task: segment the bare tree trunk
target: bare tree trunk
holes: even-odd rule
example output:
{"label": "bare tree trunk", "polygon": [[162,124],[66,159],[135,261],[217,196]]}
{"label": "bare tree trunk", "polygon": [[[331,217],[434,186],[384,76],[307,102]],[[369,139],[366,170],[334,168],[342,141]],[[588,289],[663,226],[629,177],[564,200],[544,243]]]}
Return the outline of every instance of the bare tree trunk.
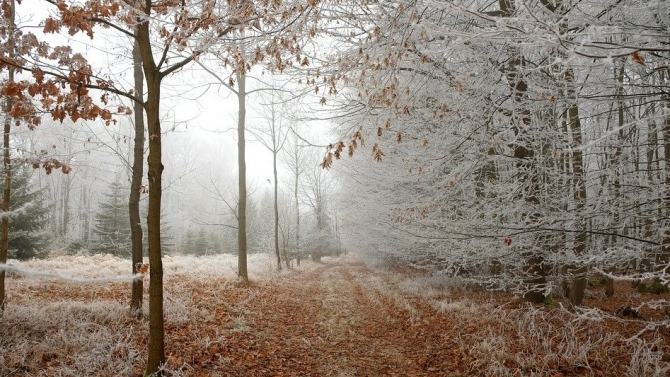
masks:
{"label": "bare tree trunk", "polygon": [[[537,196],[539,183],[537,174],[534,170],[533,163],[535,154],[532,148],[533,142],[532,137],[529,133],[531,126],[530,112],[525,102],[528,88],[522,72],[524,61],[517,47],[512,46],[508,49],[511,56],[504,72],[510,88],[513,101],[511,125],[517,140],[513,146],[515,163],[519,176],[518,181],[524,186],[520,193],[519,199],[524,201],[528,207],[528,213],[523,214],[525,225],[531,225],[539,216],[536,207],[540,202]],[[522,253],[525,261],[522,272],[527,276],[523,282],[528,286],[528,290],[523,297],[526,302],[538,303],[544,301],[544,294],[538,289],[546,284],[544,259],[541,253],[537,251],[541,246],[534,245],[535,250],[529,250]],[[516,12],[515,3],[511,0],[499,0],[499,6],[503,17],[510,17]]]}
{"label": "bare tree trunk", "polygon": [[[132,174],[129,201],[129,214],[131,231],[132,251],[132,270],[133,274],[139,273],[139,268],[143,261],[143,249],[141,220],[139,202],[140,204],[141,184],[143,172],[144,132],[145,127],[144,122],[144,108],[140,103],[134,103],[134,118],[135,136],[134,140]],[[137,40],[135,40],[133,51],[134,75],[134,84],[135,94],[139,99],[143,99],[144,87],[144,76],[142,72],[142,63],[141,56]],[[132,285],[131,308],[131,313],[136,316],[141,317],[142,313],[143,291],[143,279],[135,279]]]}
{"label": "bare tree trunk", "polygon": [[[572,152],[572,170],[573,168],[572,180],[574,191],[575,208],[577,221],[575,227],[577,231],[575,242],[574,250],[575,256],[583,255],[586,250],[588,239],[586,228],[586,223],[582,214],[586,199],[586,190],[584,182],[583,160],[581,147],[582,143],[581,124],[574,85],[575,79],[573,70],[570,67],[565,74],[568,87],[567,99],[570,103],[568,110],[570,129],[575,146]],[[574,267],[572,274],[576,275],[572,280],[572,284],[569,294],[569,298],[571,305],[576,306],[581,305],[584,295],[584,291],[586,287],[586,279],[587,267],[583,265]]]}
{"label": "bare tree trunk", "polygon": [[320,263],[323,251],[323,246],[324,236],[323,232],[325,228],[322,213],[322,207],[320,202],[321,198],[317,198],[318,202],[316,209],[317,224],[318,240],[317,244],[312,249],[312,254],[311,252],[312,261]]}
{"label": "bare tree trunk", "polygon": [[[91,201],[91,188],[89,185],[82,190],[81,200],[82,204],[80,214],[83,223],[82,226],[82,242],[85,248],[88,250],[90,249],[90,223]],[[89,181],[86,177],[83,181]]]}
{"label": "bare tree trunk", "polygon": [[[13,104],[13,100],[11,96],[7,96],[6,100],[3,138],[3,164],[5,176],[4,182],[3,199],[1,207],[2,211],[6,213],[10,210],[11,189],[12,173],[11,175],[10,144],[11,120],[10,114]],[[0,256],[0,264],[7,263],[9,235],[9,217],[3,215],[1,223]],[[7,49],[9,58],[14,56],[13,34],[15,27],[15,0],[10,1],[10,17],[7,31],[9,36]],[[5,272],[3,269],[0,273],[0,315],[5,310]],[[8,82],[14,82],[14,69],[10,66],[8,70]]]}
{"label": "bare tree trunk", "polygon": [[149,371],[157,371],[159,366],[165,362],[164,347],[163,290],[163,275],[160,230],[160,215],[162,186],[161,182],[163,167],[161,160],[161,143],[158,102],[160,93],[160,81],[155,78],[147,79],[149,86],[147,108],[147,114],[149,137],[148,175],[149,187],[149,207],[147,219],[148,227],[148,244],[150,268],[149,308],[150,312],[149,359],[147,367]]}
{"label": "bare tree trunk", "polygon": [[[670,265],[667,264],[670,262],[670,226],[668,226],[668,219],[670,215],[670,95],[666,94],[663,97],[666,111],[662,133],[664,141],[664,171],[665,175],[664,180],[664,193],[663,197],[665,210],[665,223],[662,227],[664,230],[662,237],[662,247],[660,259],[661,263],[665,263],[667,266],[664,270],[665,274],[670,273]],[[666,70],[666,73],[661,76],[661,84],[667,86],[667,84],[670,80],[670,70]]]}
{"label": "bare tree trunk", "polygon": [[62,227],[61,234],[66,242],[67,241],[68,227],[69,229],[70,211],[69,204],[71,191],[72,179],[70,175],[64,176],[63,195],[63,210]]}
{"label": "bare tree trunk", "polygon": [[[278,266],[278,270],[281,270],[281,264],[279,244],[279,220],[278,197],[278,185],[277,162],[277,141],[273,130],[273,143],[274,147],[273,154],[273,164],[274,186],[274,221],[275,243],[275,249],[277,260]],[[290,261],[285,257],[286,268],[290,270]],[[274,119],[274,112],[273,117]],[[273,127],[274,130],[274,124]]]}
{"label": "bare tree trunk", "polygon": [[300,240],[300,216],[299,199],[298,195],[299,191],[299,157],[298,153],[299,151],[299,147],[296,140],[294,154],[295,159],[294,176],[295,181],[294,190],[294,195],[296,214],[296,258],[297,266],[300,266],[301,261]]}
{"label": "bare tree trunk", "polygon": [[[162,188],[162,171],[163,173],[160,115],[160,94],[162,74],[158,69],[153,58],[149,28],[149,24],[145,21],[137,25],[137,37],[144,73],[147,83],[147,100],[145,109],[147,117],[149,141],[148,172],[149,196],[149,206],[147,219],[148,241],[148,249],[150,268],[149,303],[149,327],[148,360],[145,375],[159,374],[160,366],[165,363],[164,341],[163,274],[160,232],[160,219]],[[145,8],[145,12],[149,14],[151,5],[149,1]]]}
{"label": "bare tree trunk", "polygon": [[247,200],[246,183],[245,139],[246,95],[245,80],[247,75],[244,71],[245,67],[240,67],[241,73],[236,73],[238,84],[238,171],[239,177],[238,188],[239,194],[238,217],[238,278],[244,281],[248,281],[247,260],[247,248],[246,215]]}
{"label": "bare tree trunk", "polygon": [[[617,145],[614,152],[612,165],[614,172],[614,188],[613,197],[618,198],[622,196],[622,181],[624,174],[624,170],[621,163],[623,152],[623,144],[625,139],[624,128],[625,121],[624,104],[624,90],[625,64],[625,59],[621,59],[621,65],[618,72],[615,67],[615,78],[617,82],[616,88],[617,108],[617,114],[616,112],[618,135]],[[613,217],[613,223],[618,227],[621,220],[621,205],[616,202]],[[611,238],[613,248],[618,241],[618,237],[614,234]],[[636,268],[636,259],[631,261],[633,268]],[[633,281],[632,284],[637,287],[637,281]],[[622,233],[625,233],[625,229],[622,229]],[[611,284],[614,287],[613,281]]]}
{"label": "bare tree trunk", "polygon": [[[277,164],[278,142],[276,123],[276,108],[273,106],[271,110],[271,120],[272,144],[273,164],[274,192],[274,238],[275,250],[277,261],[277,269],[281,271],[281,262],[279,246],[279,221],[278,198],[278,187]],[[287,269],[290,268],[288,259],[287,262]]]}

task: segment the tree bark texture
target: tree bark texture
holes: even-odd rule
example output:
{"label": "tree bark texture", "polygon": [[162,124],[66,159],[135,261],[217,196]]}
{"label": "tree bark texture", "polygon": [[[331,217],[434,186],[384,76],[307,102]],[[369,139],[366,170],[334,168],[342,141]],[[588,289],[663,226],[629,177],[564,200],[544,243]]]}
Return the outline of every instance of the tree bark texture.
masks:
{"label": "tree bark texture", "polygon": [[[1,207],[2,211],[6,213],[10,210],[11,189],[12,175],[10,153],[10,141],[11,123],[10,112],[13,105],[13,101],[11,97],[7,95],[5,107],[5,117],[3,127],[3,155],[4,179],[3,201]],[[9,216],[3,216],[1,222],[0,253],[0,264],[6,264],[8,255],[9,229]],[[7,47],[9,56],[13,58],[14,52],[13,35],[15,27],[15,1],[10,1],[11,10],[8,28],[9,42]],[[0,314],[5,310],[5,272],[3,269],[0,273]],[[8,70],[8,82],[14,82],[14,68],[10,67]]]}
{"label": "tree bark texture", "polygon": [[[165,363],[164,340],[163,295],[163,274],[160,229],[160,218],[162,187],[161,181],[163,172],[160,116],[160,94],[162,75],[155,63],[152,52],[149,25],[147,21],[137,25],[137,38],[142,60],[142,64],[147,83],[147,98],[145,110],[147,118],[149,143],[148,170],[149,206],[147,220],[150,281],[149,288],[149,328],[148,358],[146,375],[154,375],[159,374],[160,366]],[[144,6],[144,10],[147,16],[151,14],[151,1],[147,0]]]}
{"label": "tree bark texture", "polygon": [[[141,183],[143,174],[144,138],[145,127],[144,122],[144,110],[143,105],[135,102],[134,109],[134,124],[135,132],[133,154],[132,174],[129,201],[129,214],[131,230],[132,252],[132,270],[133,274],[137,274],[143,261],[143,239],[140,212],[140,205]],[[144,76],[142,70],[142,61],[138,41],[139,40],[135,40],[133,51],[134,75],[134,86],[135,94],[139,99],[143,99],[144,85]],[[143,279],[135,279],[132,284],[131,311],[135,316],[141,316],[141,312],[143,299]]]}

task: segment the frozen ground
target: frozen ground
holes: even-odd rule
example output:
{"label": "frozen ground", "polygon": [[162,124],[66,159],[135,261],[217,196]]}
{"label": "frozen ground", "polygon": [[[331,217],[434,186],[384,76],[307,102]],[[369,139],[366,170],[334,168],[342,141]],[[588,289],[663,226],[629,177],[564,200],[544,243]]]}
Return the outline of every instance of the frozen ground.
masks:
{"label": "frozen ground", "polygon": [[[616,296],[607,302],[595,287],[587,295],[593,309],[576,316],[559,307],[529,306],[511,295],[464,290],[458,280],[412,272],[370,268],[353,257],[325,258],[321,265],[305,260],[300,268],[276,273],[271,256],[253,254],[249,259],[250,284],[236,282],[236,257],[228,256],[164,258],[165,279],[166,367],[169,376],[407,376],[548,376],[665,377],[670,369],[666,361],[670,331],[666,325],[648,330],[644,321],[616,317],[613,312],[620,305],[645,298],[625,285],[618,286]],[[0,324],[0,377],[31,376],[140,376],[146,363],[148,320],[129,317],[130,262],[109,256],[70,256],[20,263],[12,261],[13,268],[27,273],[26,277],[12,273],[8,280],[8,305]],[[661,320],[664,314],[647,308],[640,315]],[[108,281],[121,276],[125,281]]]}

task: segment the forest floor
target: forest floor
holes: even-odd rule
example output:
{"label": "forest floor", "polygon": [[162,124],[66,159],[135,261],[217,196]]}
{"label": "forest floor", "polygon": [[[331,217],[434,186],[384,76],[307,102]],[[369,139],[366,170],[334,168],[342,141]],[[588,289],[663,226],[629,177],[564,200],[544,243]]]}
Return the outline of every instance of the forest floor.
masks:
{"label": "forest floor", "polygon": [[[200,267],[174,264],[166,266],[166,370],[170,376],[606,376],[666,376],[670,367],[663,357],[668,354],[669,327],[648,328],[650,318],[659,323],[660,314],[645,306],[633,319],[616,316],[619,305],[633,305],[646,297],[620,287],[615,298],[606,302],[593,292],[587,295],[594,308],[576,315],[563,309],[560,305],[532,307],[509,295],[466,290],[455,286],[456,282],[413,272],[373,269],[351,257],[327,259],[321,264],[307,262],[290,272],[270,273],[268,267],[249,283],[237,283],[231,276],[198,274]],[[140,376],[145,366],[147,327],[146,319],[131,319],[126,312],[130,283],[109,283],[102,285],[82,285],[54,281],[46,282],[25,278],[8,279],[9,306],[0,322],[0,376]]]}

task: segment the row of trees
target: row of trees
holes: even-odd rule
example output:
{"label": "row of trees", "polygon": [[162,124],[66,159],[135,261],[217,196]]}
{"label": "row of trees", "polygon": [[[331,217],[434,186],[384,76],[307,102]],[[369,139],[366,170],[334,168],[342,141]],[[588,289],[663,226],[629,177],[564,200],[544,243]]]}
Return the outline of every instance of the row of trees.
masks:
{"label": "row of trees", "polygon": [[[330,203],[333,192],[332,182],[316,163],[317,153],[311,153],[312,157],[301,169],[313,171],[315,175],[302,174],[298,176],[298,214],[292,198],[279,188],[277,206],[274,201],[274,190],[264,190],[248,198],[248,228],[247,235],[250,251],[276,254],[276,245],[280,248],[280,259],[276,264],[283,263],[289,268],[291,259],[302,258],[309,254],[318,260],[321,254],[336,252],[336,245],[333,241],[337,236],[333,217],[334,209]],[[86,243],[82,239],[71,242],[69,251],[86,251],[92,253],[106,253],[125,258],[131,257],[131,233],[127,207],[129,188],[117,176],[101,196],[99,205],[91,219],[91,234]],[[163,252],[198,255],[237,254],[237,238],[235,224],[231,218],[235,214],[224,211],[213,216],[195,216],[193,224],[177,230],[168,221],[162,219]],[[303,219],[303,240],[314,247],[301,249],[298,243],[297,224]],[[235,193],[225,191],[225,197],[214,197],[206,203],[220,204]],[[143,233],[146,233],[146,224],[142,223]],[[141,212],[146,214],[146,208],[141,206]],[[42,209],[42,219],[47,210]],[[18,233],[12,232],[12,240]],[[313,177],[321,178],[314,182]],[[34,256],[25,254],[24,258]],[[146,242],[142,245],[146,251]],[[214,222],[218,218],[221,222]]]}
{"label": "row of trees", "polygon": [[575,306],[581,304],[587,276],[596,273],[642,278],[656,276],[666,283],[670,266],[670,130],[669,9],[666,1],[475,1],[467,3],[444,1],[423,2],[396,0],[362,3],[356,7],[359,18],[347,20],[347,29],[335,37],[346,42],[337,72],[348,75],[339,130],[347,145],[334,148],[323,163],[327,167],[340,151],[354,153],[364,142],[380,164],[373,164],[368,156],[354,156],[355,162],[334,163],[344,194],[348,243],[384,257],[451,274],[469,276],[484,286],[517,290],[529,301],[538,302],[553,292],[564,292]]}
{"label": "row of trees", "polygon": [[[9,258],[27,258],[46,255],[50,249],[72,252],[110,253],[125,258],[131,255],[131,235],[127,209],[132,151],[132,125],[127,118],[120,118],[118,127],[96,130],[95,124],[71,125],[44,124],[38,130],[13,133],[12,141],[22,157],[34,150],[50,150],[50,155],[68,163],[74,169],[68,174],[47,174],[32,172],[29,184],[40,193],[40,204],[49,208],[42,217],[42,225],[33,236],[43,244],[38,254],[13,252],[10,246]],[[269,113],[278,103],[264,102],[256,106],[256,116],[250,129],[252,141],[269,139],[274,132],[285,141],[283,148],[277,152],[277,164],[283,172],[278,177],[278,183],[262,180],[252,181],[248,206],[248,233],[250,252],[274,252],[274,187],[278,188],[279,235],[278,240],[283,260],[310,254],[310,250],[304,249],[299,253],[297,231],[300,221],[296,213],[298,209],[303,219],[302,233],[310,245],[314,245],[311,235],[315,234],[315,203],[326,202],[334,187],[330,182],[326,193],[316,189],[327,175],[318,171],[317,163],[321,150],[298,138],[292,128],[303,134],[297,127],[296,105],[292,103],[283,104],[283,110],[275,118],[282,126],[272,131],[272,118],[261,111],[267,107]],[[180,152],[171,155],[166,164],[172,176],[166,179],[170,188],[165,193],[162,234],[167,242],[165,252],[192,254],[234,253],[237,249],[234,210],[226,205],[236,203],[236,191],[225,181],[235,181],[234,176],[226,171],[229,166],[218,164],[207,157],[223,147],[219,144],[206,142],[191,137],[183,149],[179,148],[184,140],[183,135],[179,141],[169,137],[170,147]],[[219,245],[209,245],[203,249],[188,242],[198,240],[198,245],[219,238]],[[140,200],[140,217],[146,218],[146,200]],[[25,205],[16,191],[12,207]],[[334,225],[331,221],[326,232],[334,232]],[[197,154],[186,154],[185,150],[199,150]],[[10,243],[19,234],[11,231]],[[325,210],[333,212],[334,208],[325,205]],[[146,223],[141,226],[146,235]],[[23,221],[20,216],[13,221]],[[289,170],[297,167],[297,173]]]}

